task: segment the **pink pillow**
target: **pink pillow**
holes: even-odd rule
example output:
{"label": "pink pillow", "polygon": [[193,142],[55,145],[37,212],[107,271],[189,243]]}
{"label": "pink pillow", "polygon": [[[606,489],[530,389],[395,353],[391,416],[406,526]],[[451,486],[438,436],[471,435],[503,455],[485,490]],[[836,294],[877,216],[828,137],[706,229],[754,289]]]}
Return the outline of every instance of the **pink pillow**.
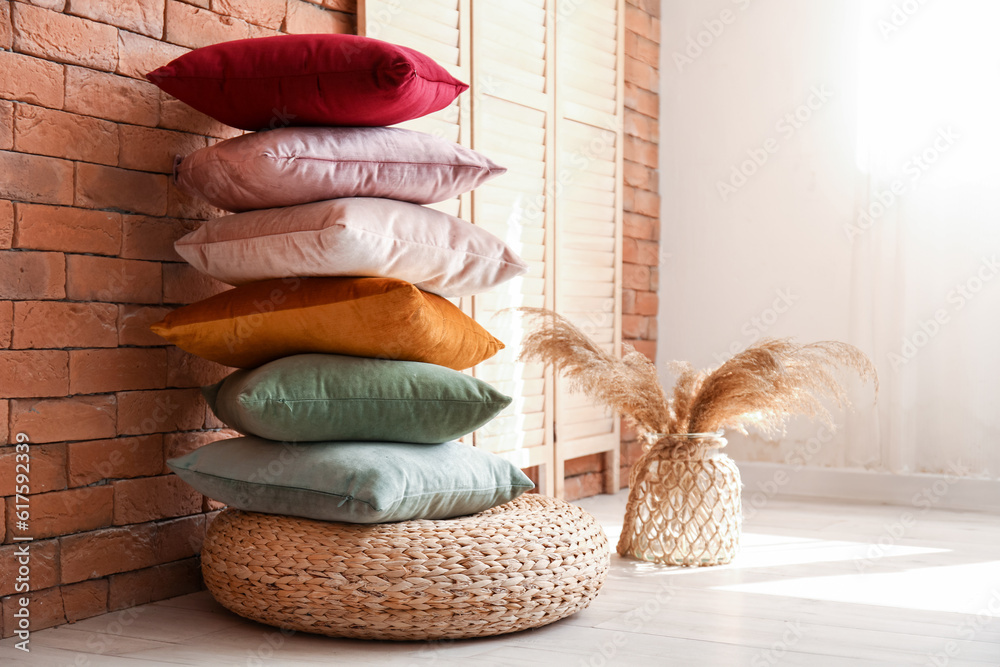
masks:
{"label": "pink pillow", "polygon": [[506,171],[479,153],[431,135],[398,128],[284,128],[236,137],[196,151],[183,159],[175,169],[178,186],[190,195],[198,195],[216,207],[235,212],[292,205],[344,197],[380,197],[425,204],[443,201],[473,189]]}
{"label": "pink pillow", "polygon": [[416,118],[444,108],[468,87],[427,56],[411,49],[370,38],[341,34],[301,34],[229,41],[196,49],[147,74],[149,80],[164,91],[221,122],[245,130],[273,129],[277,127],[329,125],[348,126],[385,126]]}
{"label": "pink pillow", "polygon": [[426,207],[388,199],[366,198],[343,198],[295,206],[245,212],[212,220],[175,242],[175,250],[195,268],[219,280],[234,285],[285,277],[326,277],[349,276],[394,278],[415,284],[419,289],[449,298],[484,292],[527,271],[527,264],[498,238],[466,221]]}

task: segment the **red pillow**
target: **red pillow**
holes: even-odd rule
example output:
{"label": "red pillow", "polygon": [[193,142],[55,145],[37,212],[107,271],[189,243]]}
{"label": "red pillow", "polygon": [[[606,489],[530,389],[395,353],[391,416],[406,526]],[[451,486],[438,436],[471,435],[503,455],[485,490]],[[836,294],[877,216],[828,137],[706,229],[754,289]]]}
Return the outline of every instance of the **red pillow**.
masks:
{"label": "red pillow", "polygon": [[370,38],[337,34],[305,34],[231,41],[196,49],[146,75],[158,87],[218,121],[245,130],[272,129],[285,126],[388,126],[443,109],[468,87],[427,56],[411,49]]}

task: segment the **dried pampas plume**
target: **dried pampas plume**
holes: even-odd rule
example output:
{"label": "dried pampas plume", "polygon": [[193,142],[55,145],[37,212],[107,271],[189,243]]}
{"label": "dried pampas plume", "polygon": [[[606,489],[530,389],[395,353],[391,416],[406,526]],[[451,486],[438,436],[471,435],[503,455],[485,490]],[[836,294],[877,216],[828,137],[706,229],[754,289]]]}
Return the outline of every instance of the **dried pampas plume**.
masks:
{"label": "dried pampas plume", "polygon": [[872,380],[877,397],[878,380],[875,368],[865,354],[850,344],[832,341],[800,345],[789,339],[762,339],[713,370],[700,371],[681,361],[671,365],[678,378],[670,398],[663,389],[653,362],[625,343],[621,360],[604,350],[567,319],[548,309],[520,308],[534,326],[523,342],[520,360],[550,363],[568,379],[572,388],[583,392],[615,410],[642,435],[714,432],[725,427],[744,433],[750,424],[769,434],[782,430],[788,417],[802,414],[833,426],[831,412],[822,404],[825,397],[843,408],[850,404],[836,373],[839,368],[852,368],[864,381]]}

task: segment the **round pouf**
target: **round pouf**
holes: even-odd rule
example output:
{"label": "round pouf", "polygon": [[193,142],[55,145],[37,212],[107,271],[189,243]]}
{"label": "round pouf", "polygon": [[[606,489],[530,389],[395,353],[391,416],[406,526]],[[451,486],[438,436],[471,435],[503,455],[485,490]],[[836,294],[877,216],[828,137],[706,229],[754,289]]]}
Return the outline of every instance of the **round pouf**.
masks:
{"label": "round pouf", "polygon": [[370,525],[338,523],[226,509],[210,525],[202,552],[202,570],[209,592],[226,608],[246,618],[284,628],[341,637],[389,640],[453,639],[503,634],[545,625],[586,608],[597,594],[608,572],[610,551],[606,536],[595,518],[572,504],[549,497],[526,495],[480,514],[446,520],[422,520]]}

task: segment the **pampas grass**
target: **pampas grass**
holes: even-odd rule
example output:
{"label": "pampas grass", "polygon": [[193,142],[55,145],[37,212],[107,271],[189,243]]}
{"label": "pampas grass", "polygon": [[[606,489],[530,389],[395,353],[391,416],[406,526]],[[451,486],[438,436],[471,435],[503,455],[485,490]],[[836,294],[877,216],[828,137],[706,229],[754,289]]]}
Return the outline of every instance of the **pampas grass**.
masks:
{"label": "pampas grass", "polygon": [[789,416],[802,415],[819,419],[833,428],[832,416],[822,401],[831,399],[839,408],[850,405],[836,372],[843,367],[855,371],[863,381],[872,380],[877,397],[878,375],[868,357],[854,346],[832,340],[802,345],[788,339],[762,339],[713,370],[697,370],[682,361],[670,365],[678,378],[669,398],[661,385],[654,364],[626,343],[620,360],[602,349],[567,319],[547,309],[519,308],[535,326],[523,341],[520,360],[549,362],[568,379],[572,388],[583,392],[615,410],[642,435],[704,433],[730,428],[745,434],[751,424],[765,433],[781,432]]}

